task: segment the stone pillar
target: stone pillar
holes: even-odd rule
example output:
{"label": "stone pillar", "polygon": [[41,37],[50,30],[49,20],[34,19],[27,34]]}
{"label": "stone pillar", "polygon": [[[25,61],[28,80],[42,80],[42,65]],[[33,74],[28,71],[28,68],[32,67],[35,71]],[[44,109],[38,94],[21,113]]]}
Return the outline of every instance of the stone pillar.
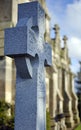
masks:
{"label": "stone pillar", "polygon": [[53,112],[53,117],[57,116],[56,115],[57,105],[57,91],[58,87],[57,89],[58,85],[58,77],[57,72],[54,72],[53,75],[52,79],[53,77],[53,87],[54,91],[53,96],[53,100],[54,104],[52,105],[54,105]]}
{"label": "stone pillar", "polygon": [[[53,49],[54,53],[53,57],[54,63],[53,65],[55,70],[56,70],[53,75],[55,76],[53,76],[53,80],[55,91],[54,93],[55,97],[54,102],[55,100],[54,109],[54,115],[55,119],[59,117],[59,115],[63,115],[63,101],[62,88],[61,90],[62,86],[62,81],[61,70],[60,66],[61,68],[61,63],[60,54],[61,50],[60,41],[61,43],[60,39],[60,35],[59,31],[60,29],[58,25],[56,24],[53,29],[55,30],[55,38],[53,39],[52,40]],[[62,117],[58,123],[56,123],[56,127],[58,130],[57,126],[58,127],[60,121],[60,124],[64,127],[61,129],[66,129],[65,123],[65,119],[63,118],[62,120]]]}
{"label": "stone pillar", "polygon": [[[47,100],[48,98],[49,97],[49,107],[48,105],[49,110],[48,108],[50,114],[51,120],[51,130],[55,130],[55,124],[54,119],[55,113],[56,101],[55,96],[56,90],[54,80],[54,70],[51,66],[51,68],[47,68],[46,70],[48,78],[49,79],[45,81],[48,81],[48,83],[46,87],[47,88],[49,88],[49,96],[48,95]],[[46,89],[47,92],[45,93],[48,93],[48,89]]]}
{"label": "stone pillar", "polygon": [[[46,84],[46,108],[48,112],[49,110],[49,78],[48,77],[45,78]],[[45,75],[47,76],[47,74]]]}
{"label": "stone pillar", "polygon": [[12,104],[15,104],[15,100],[16,90],[16,69],[14,59],[12,61]]}
{"label": "stone pillar", "polygon": [[63,99],[58,88],[59,83],[58,78],[58,71],[56,71],[55,66],[54,64],[54,68],[51,68],[47,69],[47,73],[49,74],[49,110],[51,118],[51,130],[57,130],[58,125],[57,124],[57,123],[54,119],[57,115],[63,113]]}
{"label": "stone pillar", "polygon": [[55,87],[56,87],[54,83],[54,76],[53,78],[54,74],[52,72],[52,77],[50,77],[49,82],[50,80],[49,85],[49,108],[51,119],[51,130],[55,130],[56,125],[54,121],[55,112],[56,102],[55,92],[56,93]]}
{"label": "stone pillar", "polygon": [[0,99],[5,99],[5,58],[4,57],[0,57]]}
{"label": "stone pillar", "polygon": [[64,44],[64,57],[67,62],[68,59],[68,50],[67,41],[68,39],[66,35],[65,34],[63,38]]}
{"label": "stone pillar", "polygon": [[78,99],[74,91],[74,74],[70,72],[70,76],[69,74],[70,78],[70,85],[72,98],[72,105],[73,117],[75,125],[79,123],[80,123],[79,115],[78,110]]}
{"label": "stone pillar", "polygon": [[60,91],[62,96],[63,96],[63,91],[62,78],[62,70],[61,66],[59,67],[58,68],[58,87]]}
{"label": "stone pillar", "polygon": [[12,62],[11,58],[7,57],[6,58],[6,62],[5,66],[6,66],[5,79],[6,84],[5,85],[5,101],[11,103],[12,101]]}
{"label": "stone pillar", "polygon": [[54,28],[53,28],[55,31],[55,53],[60,54],[60,48],[61,50],[60,43],[61,43],[60,36],[60,26],[59,28],[58,24],[55,24]]}
{"label": "stone pillar", "polygon": [[55,122],[57,117],[59,121],[58,120],[55,124],[56,129],[58,129],[59,126],[60,130],[62,127],[62,130],[65,130],[66,129],[65,122],[65,118],[59,118],[60,115],[64,116],[63,115],[63,97],[61,91],[61,87],[60,89],[61,85],[60,87],[61,81],[59,78],[59,74],[60,75],[58,68],[59,69],[58,67],[57,72],[54,72],[53,75],[53,79],[54,91],[52,92],[54,92],[53,96],[55,96],[53,98],[54,102],[53,100],[54,104],[53,111],[53,117],[55,118]]}
{"label": "stone pillar", "polygon": [[67,73],[63,68],[62,72],[63,70],[63,79],[64,93],[63,91],[64,97],[64,106],[63,107],[65,115],[65,121],[66,125],[68,128],[72,128],[74,126],[73,115],[72,110],[72,106],[71,102],[72,104],[72,99],[69,93],[68,88],[68,77]]}
{"label": "stone pillar", "polygon": [[63,38],[64,43],[64,47],[67,51],[68,48],[67,45],[67,41],[68,39],[66,35],[65,34]]}
{"label": "stone pillar", "polygon": [[[58,93],[59,92],[61,96],[61,108],[59,113],[63,115],[64,116],[65,116],[64,113],[63,108],[64,96],[63,91],[64,87],[63,89],[62,78],[62,67],[60,67],[62,66],[58,67],[58,91],[59,89]],[[60,124],[62,130],[66,130],[65,119],[65,117],[61,119]]]}
{"label": "stone pillar", "polygon": [[45,36],[45,40],[46,42],[50,42],[51,44],[50,40],[51,42],[50,37],[50,18],[47,12],[46,13],[46,21],[45,19],[46,24],[44,25],[46,25]]}

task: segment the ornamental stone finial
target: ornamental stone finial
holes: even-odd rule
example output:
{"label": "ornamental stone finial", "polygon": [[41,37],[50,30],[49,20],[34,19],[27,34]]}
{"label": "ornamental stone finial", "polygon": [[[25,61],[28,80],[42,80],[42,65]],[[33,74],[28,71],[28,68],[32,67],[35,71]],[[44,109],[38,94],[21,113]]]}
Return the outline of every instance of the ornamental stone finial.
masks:
{"label": "ornamental stone finial", "polygon": [[55,24],[53,29],[54,29],[56,34],[58,34],[60,29],[59,25],[57,24]]}
{"label": "ornamental stone finial", "polygon": [[56,46],[60,49],[60,41],[61,43],[60,38],[60,28],[57,23],[56,25],[55,23],[53,30],[55,30],[55,42]]}
{"label": "ornamental stone finial", "polygon": [[65,34],[63,38],[64,44],[66,44],[68,39],[66,35]]}

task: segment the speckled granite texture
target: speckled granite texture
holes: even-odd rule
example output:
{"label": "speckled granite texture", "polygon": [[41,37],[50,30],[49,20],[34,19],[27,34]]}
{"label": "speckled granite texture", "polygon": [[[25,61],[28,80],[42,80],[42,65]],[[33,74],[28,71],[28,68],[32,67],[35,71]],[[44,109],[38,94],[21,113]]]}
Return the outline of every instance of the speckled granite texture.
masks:
{"label": "speckled granite texture", "polygon": [[45,14],[43,10],[38,2],[32,2],[30,3],[21,4],[19,5],[18,14],[18,22],[16,27],[15,28],[7,29],[5,31],[5,55],[12,57],[15,59],[16,68],[17,68],[16,88],[16,102],[15,115],[16,113],[15,120],[15,130],[46,130],[46,109],[46,100],[45,83],[44,66],[52,65],[51,64],[52,56],[51,47],[49,44],[44,42],[45,24]]}

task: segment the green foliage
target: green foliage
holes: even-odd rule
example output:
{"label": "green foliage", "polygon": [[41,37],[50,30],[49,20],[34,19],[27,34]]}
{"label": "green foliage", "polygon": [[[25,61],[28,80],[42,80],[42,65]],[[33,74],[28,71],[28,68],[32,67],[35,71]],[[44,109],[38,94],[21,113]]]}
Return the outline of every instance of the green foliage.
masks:
{"label": "green foliage", "polygon": [[9,114],[8,112],[10,111],[8,110],[11,109],[11,106],[8,102],[7,104],[4,100],[1,100],[0,103],[0,128],[5,127],[14,128],[14,111],[10,117]]}
{"label": "green foliage", "polygon": [[76,130],[81,130],[81,123],[77,128],[73,129]]}
{"label": "green foliage", "polygon": [[[14,106],[13,106],[8,103],[7,103],[3,100],[4,101],[0,101],[0,130],[2,130],[3,127],[5,127],[5,130],[6,130],[6,128],[7,126],[7,129],[10,128],[13,130],[14,130]],[[50,130],[50,115],[48,111],[46,111],[46,130]],[[8,115],[8,110],[11,109],[11,116]]]}
{"label": "green foliage", "polygon": [[11,116],[7,118],[6,126],[10,128],[13,128],[14,130],[14,115]]}
{"label": "green foliage", "polygon": [[50,130],[50,115],[48,111],[46,111],[46,130]]}

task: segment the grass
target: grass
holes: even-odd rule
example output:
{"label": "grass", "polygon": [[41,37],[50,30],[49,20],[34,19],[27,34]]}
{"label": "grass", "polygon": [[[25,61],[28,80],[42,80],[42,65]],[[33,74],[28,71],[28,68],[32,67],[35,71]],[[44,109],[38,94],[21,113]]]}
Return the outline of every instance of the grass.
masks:
{"label": "grass", "polygon": [[77,128],[73,129],[76,130],[81,130],[81,123]]}

